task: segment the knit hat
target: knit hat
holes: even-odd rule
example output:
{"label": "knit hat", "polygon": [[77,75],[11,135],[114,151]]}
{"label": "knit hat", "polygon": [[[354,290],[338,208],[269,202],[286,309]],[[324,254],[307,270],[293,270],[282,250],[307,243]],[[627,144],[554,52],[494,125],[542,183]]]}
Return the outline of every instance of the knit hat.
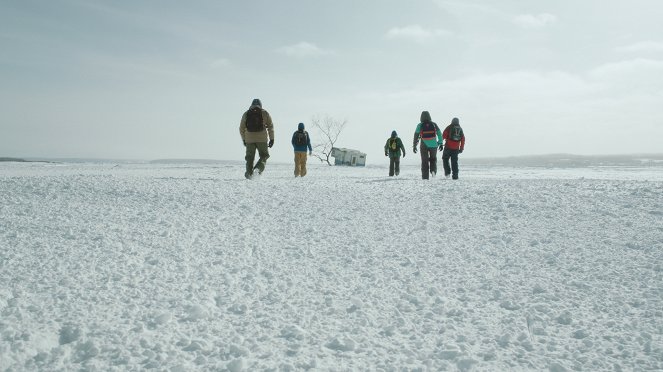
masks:
{"label": "knit hat", "polygon": [[261,108],[262,108],[262,105],[260,99],[256,98],[254,99],[253,100],[251,106],[257,106]]}
{"label": "knit hat", "polygon": [[430,122],[432,121],[430,113],[427,111],[422,111],[421,115],[420,120],[422,123]]}
{"label": "knit hat", "polygon": [[305,127],[304,123],[299,123],[298,126],[298,130],[303,131]]}
{"label": "knit hat", "polygon": [[397,133],[394,129],[391,134],[392,139],[393,138],[397,137]]}

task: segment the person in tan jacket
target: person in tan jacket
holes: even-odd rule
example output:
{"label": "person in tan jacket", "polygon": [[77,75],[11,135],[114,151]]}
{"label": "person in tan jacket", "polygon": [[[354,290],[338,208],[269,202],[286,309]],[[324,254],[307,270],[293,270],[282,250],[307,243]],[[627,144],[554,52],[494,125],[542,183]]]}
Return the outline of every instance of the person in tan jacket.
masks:
{"label": "person in tan jacket", "polygon": [[[246,162],[246,169],[245,176],[248,180],[252,178],[256,169],[260,175],[264,171],[266,162],[270,155],[268,149],[272,147],[274,142],[274,129],[271,117],[267,111],[262,109],[262,105],[260,100],[256,98],[252,102],[251,106],[243,115],[241,119],[239,130],[246,152],[245,158]],[[254,165],[255,153],[257,149],[259,155],[259,159]]]}

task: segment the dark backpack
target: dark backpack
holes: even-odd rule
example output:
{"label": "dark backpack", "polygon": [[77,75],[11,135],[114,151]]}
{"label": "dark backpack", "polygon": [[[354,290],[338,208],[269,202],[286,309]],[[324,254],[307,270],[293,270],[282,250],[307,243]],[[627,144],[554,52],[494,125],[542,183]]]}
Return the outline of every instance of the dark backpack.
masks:
{"label": "dark backpack", "polygon": [[458,142],[462,140],[463,136],[463,131],[460,125],[456,124],[450,126],[449,131],[449,140]]}
{"label": "dark backpack", "polygon": [[430,122],[425,122],[421,124],[420,131],[420,135],[422,139],[423,140],[435,139],[437,131],[436,128],[436,124],[433,122],[428,121]]}
{"label": "dark backpack", "polygon": [[264,130],[264,126],[262,113],[262,109],[257,106],[251,108],[247,111],[246,120],[246,127],[249,132],[259,132]]}
{"label": "dark backpack", "polygon": [[297,146],[303,146],[307,145],[307,137],[308,135],[306,131],[296,131],[294,137],[294,144]]}

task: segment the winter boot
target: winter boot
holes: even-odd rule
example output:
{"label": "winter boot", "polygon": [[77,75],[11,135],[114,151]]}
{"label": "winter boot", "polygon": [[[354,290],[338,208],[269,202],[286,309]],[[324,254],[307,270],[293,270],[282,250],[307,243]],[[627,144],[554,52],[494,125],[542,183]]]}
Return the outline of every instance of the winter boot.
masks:
{"label": "winter boot", "polygon": [[264,169],[264,164],[261,168],[261,163],[262,162],[258,161],[253,168],[254,173],[257,170],[258,175],[261,175]]}

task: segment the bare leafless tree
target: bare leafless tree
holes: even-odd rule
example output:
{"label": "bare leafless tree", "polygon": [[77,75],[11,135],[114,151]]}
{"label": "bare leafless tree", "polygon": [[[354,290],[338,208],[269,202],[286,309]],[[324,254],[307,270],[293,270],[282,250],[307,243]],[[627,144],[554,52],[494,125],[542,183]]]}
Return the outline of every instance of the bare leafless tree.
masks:
{"label": "bare leafless tree", "polygon": [[318,158],[321,162],[325,162],[331,166],[332,164],[330,160],[332,150],[340,135],[347,123],[347,119],[342,121],[334,118],[326,114],[325,116],[312,118],[311,124],[316,130],[315,144],[312,146],[314,150],[312,156]]}

